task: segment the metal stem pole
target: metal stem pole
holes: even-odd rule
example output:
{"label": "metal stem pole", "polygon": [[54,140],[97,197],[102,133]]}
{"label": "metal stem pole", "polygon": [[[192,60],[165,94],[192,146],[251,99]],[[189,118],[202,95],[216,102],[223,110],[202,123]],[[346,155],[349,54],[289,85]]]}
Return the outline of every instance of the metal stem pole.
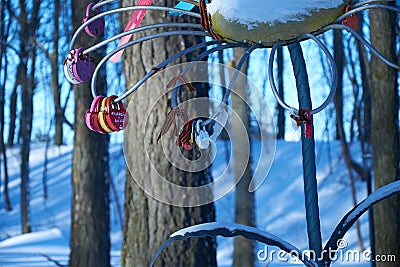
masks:
{"label": "metal stem pole", "polygon": [[[302,133],[303,174],[304,183],[307,229],[309,241],[309,249],[315,253],[317,263],[319,267],[323,267],[324,263],[319,259],[322,254],[322,243],[320,226],[317,185],[316,175],[315,152],[314,130],[312,128],[312,134],[311,138],[305,138],[304,132],[305,130],[303,126]],[[288,46],[293,67],[296,80],[296,85],[298,93],[299,104],[299,108],[304,109],[308,108],[312,111],[312,104],[310,94],[310,90],[307,72],[305,63],[301,47],[299,43],[293,43]]]}
{"label": "metal stem pole", "polygon": [[[368,211],[369,225],[370,242],[371,254],[371,259],[375,259],[376,252],[375,245],[375,239],[374,220],[373,207],[371,206]],[[368,196],[372,194],[372,180],[371,173],[370,170],[367,179],[367,192]],[[375,261],[371,261],[371,267],[375,267],[376,266],[376,262]]]}

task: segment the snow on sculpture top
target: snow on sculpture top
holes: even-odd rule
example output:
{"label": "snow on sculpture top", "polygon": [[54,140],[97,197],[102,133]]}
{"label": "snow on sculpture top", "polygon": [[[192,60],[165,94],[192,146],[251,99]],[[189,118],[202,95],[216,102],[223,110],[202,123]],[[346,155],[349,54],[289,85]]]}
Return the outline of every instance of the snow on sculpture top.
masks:
{"label": "snow on sculpture top", "polygon": [[273,26],[275,22],[280,22],[285,23],[289,21],[300,21],[304,19],[298,15],[311,16],[311,11],[326,9],[337,8],[344,4],[344,0],[287,0],[253,0],[249,1],[237,0],[214,0],[206,7],[212,16],[217,11],[228,20],[233,21],[238,21],[239,23],[247,25],[251,27],[254,22],[259,22],[268,24]]}
{"label": "snow on sculpture top", "polygon": [[279,40],[287,41],[297,37],[301,34],[314,32],[331,23],[339,16],[344,13],[345,6],[351,1],[347,0],[262,0],[253,0],[249,1],[239,0],[213,0],[207,6],[207,10],[210,16],[211,24],[214,32],[228,39],[239,41],[247,40],[252,43],[261,42],[267,45],[271,45]]}

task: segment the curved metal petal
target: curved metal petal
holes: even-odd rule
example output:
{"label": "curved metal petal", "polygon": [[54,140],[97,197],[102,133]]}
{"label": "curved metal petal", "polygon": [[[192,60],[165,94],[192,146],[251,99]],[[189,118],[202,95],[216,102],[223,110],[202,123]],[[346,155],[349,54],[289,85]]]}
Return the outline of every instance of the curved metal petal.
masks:
{"label": "curved metal petal", "polygon": [[[337,241],[343,238],[345,234],[361,215],[365,213],[370,207],[379,202],[397,193],[400,193],[400,181],[396,181],[382,187],[378,189],[361,202],[345,215],[335,229],[330,238],[325,246],[324,251],[333,252],[337,250],[338,246]],[[326,257],[325,261],[328,267],[330,264],[330,260]],[[328,255],[326,254],[324,255],[328,258]]]}
{"label": "curved metal petal", "polygon": [[275,246],[288,253],[298,257],[306,266],[318,266],[315,262],[307,257],[305,253],[299,249],[287,242],[269,233],[256,228],[234,223],[227,223],[213,222],[211,223],[205,223],[185,228],[174,233],[160,246],[153,258],[151,266],[154,266],[155,262],[163,249],[164,249],[171,245],[174,241],[183,240],[193,237],[214,236],[212,237],[220,236],[227,237],[242,236],[245,238],[261,242],[265,244]]}

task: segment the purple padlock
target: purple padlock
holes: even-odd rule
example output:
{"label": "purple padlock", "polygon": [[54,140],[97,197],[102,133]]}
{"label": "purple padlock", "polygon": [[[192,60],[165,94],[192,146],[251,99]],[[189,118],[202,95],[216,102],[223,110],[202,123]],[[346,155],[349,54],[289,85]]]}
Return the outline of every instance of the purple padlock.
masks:
{"label": "purple padlock", "polygon": [[[103,17],[100,18],[94,21],[88,25],[84,28],[86,33],[90,36],[95,37],[97,37],[103,34],[104,33],[105,25],[105,21]],[[90,14],[92,7],[96,4],[92,2],[87,7],[86,12],[86,16],[82,21],[82,23],[86,23],[87,21],[93,17]],[[95,15],[99,14],[99,11],[97,9],[93,11],[97,14]]]}
{"label": "purple padlock", "polygon": [[72,66],[72,70],[74,78],[80,82],[86,82],[90,80],[92,78],[94,70],[94,66],[93,65],[90,61],[90,56],[81,54],[84,50],[84,49],[85,48],[81,47],[77,49],[76,50],[73,60]]}

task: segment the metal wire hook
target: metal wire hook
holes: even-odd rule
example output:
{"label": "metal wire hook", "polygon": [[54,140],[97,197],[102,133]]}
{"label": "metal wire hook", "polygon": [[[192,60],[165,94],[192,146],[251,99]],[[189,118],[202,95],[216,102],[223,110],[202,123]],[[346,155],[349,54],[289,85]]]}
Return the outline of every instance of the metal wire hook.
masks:
{"label": "metal wire hook", "polygon": [[[249,57],[250,55],[255,49],[263,47],[261,43],[257,43],[249,47],[243,55],[240,60],[238,64],[231,80],[221,102],[215,113],[209,118],[204,122],[201,123],[202,128],[203,127],[211,123],[216,118],[218,114],[220,109],[227,105],[228,100],[230,93],[234,86],[236,82],[238,76],[243,65]],[[240,44],[245,45],[245,42]]]}
{"label": "metal wire hook", "polygon": [[396,2],[396,0],[367,0],[365,1],[359,2],[351,5],[353,6],[351,7],[355,8],[368,4],[380,3],[385,2]]}
{"label": "metal wire hook", "polygon": [[398,70],[400,70],[400,66],[390,61],[386,58],[377,50],[373,47],[371,43],[370,43],[356,31],[350,27],[340,24],[333,24],[325,27],[326,30],[332,29],[341,30],[345,30],[349,32],[365,46],[369,48],[371,52],[387,65],[392,67]]}
{"label": "metal wire hook", "polygon": [[[133,45],[146,41],[158,38],[171,36],[172,35],[187,35],[202,36],[204,37],[209,35],[205,31],[201,31],[181,30],[177,30],[179,31],[164,32],[151,35],[140,38],[127,43],[114,49],[101,60],[96,67],[94,71],[91,83],[91,88],[93,97],[97,97],[96,88],[96,78],[98,73],[100,69],[108,60],[110,58],[119,51]],[[113,101],[118,102],[124,99],[130,94],[134,92],[134,91],[129,90],[122,95]]]}
{"label": "metal wire hook", "polygon": [[183,27],[191,28],[202,29],[201,25],[188,23],[158,23],[160,24],[155,24],[143,26],[124,32],[118,34],[91,47],[87,48],[81,53],[86,54],[87,54],[92,52],[116,40],[124,36],[148,30],[161,28],[168,27],[174,27],[185,28]]}
{"label": "metal wire hook", "polygon": [[74,44],[77,38],[82,31],[84,31],[84,28],[90,24],[98,19],[115,13],[119,13],[127,11],[138,10],[154,10],[158,11],[177,12],[182,14],[185,15],[191,16],[196,18],[200,18],[200,15],[197,13],[174,8],[157,6],[135,6],[131,7],[126,7],[114,9],[108,11],[102,12],[99,14],[91,18],[81,25],[75,32],[71,40],[70,46],[70,50],[74,49]]}
{"label": "metal wire hook", "polygon": [[[197,62],[202,60],[207,56],[215,52],[230,48],[238,47],[242,47],[245,45],[242,43],[229,43],[219,46],[215,47],[205,51],[199,55],[192,61],[190,62],[186,68],[182,71],[180,75],[185,76],[190,70],[194,65]],[[178,105],[177,97],[179,84],[176,84],[174,88],[173,97],[173,106],[175,109]],[[224,41],[219,41],[222,42]]]}
{"label": "metal wire hook", "polygon": [[370,9],[381,9],[379,8],[385,9],[399,13],[400,13],[400,8],[383,4],[366,4],[359,6],[356,8],[354,8],[347,12],[342,15],[336,19],[334,23],[338,23],[342,21],[347,17],[354,14],[359,12],[362,11]]}

